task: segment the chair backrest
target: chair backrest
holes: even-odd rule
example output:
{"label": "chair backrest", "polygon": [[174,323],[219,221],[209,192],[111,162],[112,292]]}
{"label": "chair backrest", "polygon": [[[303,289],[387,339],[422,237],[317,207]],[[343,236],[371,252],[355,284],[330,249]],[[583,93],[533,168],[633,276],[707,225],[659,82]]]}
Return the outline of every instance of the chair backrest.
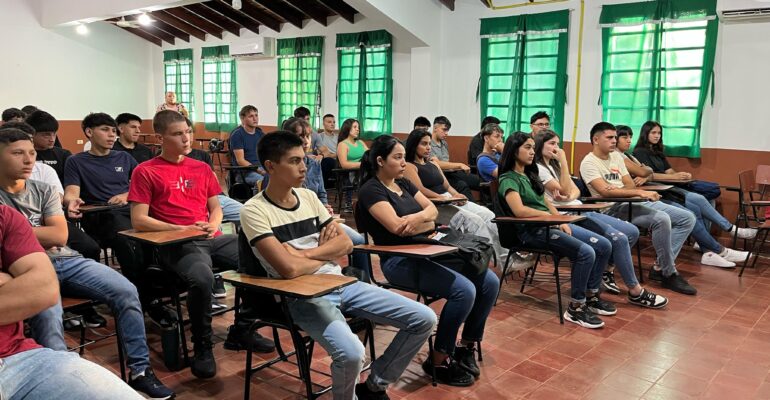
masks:
{"label": "chair backrest", "polygon": [[770,189],[770,165],[758,165],[755,177],[755,181],[756,185],[760,187],[760,189],[763,195]]}
{"label": "chair backrest", "polygon": [[[274,319],[281,318],[282,315],[280,303],[275,296],[263,293],[256,293],[246,290],[242,297],[245,303],[245,307],[249,308],[251,314],[258,318]],[[238,235],[238,272],[243,273],[257,277],[268,277],[267,272],[255,255],[244,232],[242,230]]]}
{"label": "chair backrest", "polygon": [[573,183],[577,186],[580,191],[581,198],[582,197],[591,197],[592,195],[589,189],[587,184],[584,182],[582,178],[574,176],[571,176]]}
{"label": "chair backrest", "polygon": [[[503,223],[497,225],[501,246],[505,248],[511,248],[523,246],[518,236],[515,225],[511,224]],[[504,200],[499,193],[499,182],[497,178],[490,181],[490,194],[492,201],[495,216],[500,217],[511,216],[505,211],[509,208],[503,205]]]}
{"label": "chair backrest", "polygon": [[739,181],[740,189],[743,194],[746,194],[757,190],[757,187],[755,179],[755,174],[753,170],[745,170],[740,172],[739,173]]}

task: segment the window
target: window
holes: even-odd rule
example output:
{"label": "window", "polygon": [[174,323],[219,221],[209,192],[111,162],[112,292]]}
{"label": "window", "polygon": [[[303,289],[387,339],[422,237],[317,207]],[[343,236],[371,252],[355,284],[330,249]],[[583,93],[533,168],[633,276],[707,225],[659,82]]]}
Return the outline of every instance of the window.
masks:
{"label": "window", "polygon": [[338,34],[336,46],[338,51],[338,89],[339,117],[340,125],[345,119],[352,118],[357,119],[361,125],[361,138],[372,139],[380,135],[392,133],[392,58],[391,35],[385,30],[347,34]]}
{"label": "window", "polygon": [[217,132],[228,132],[238,127],[237,104],[236,60],[229,56],[229,46],[218,46],[202,48],[204,122],[206,130]]}
{"label": "window", "polygon": [[648,120],[659,121],[664,128],[665,136],[664,141],[666,154],[671,156],[700,157],[700,130],[703,108],[713,76],[713,67],[717,28],[714,0],[686,0],[680,1],[660,0],[646,3],[634,3],[603,7],[601,22],[603,30],[603,64],[602,97],[603,118],[613,123],[627,125],[636,131]]}
{"label": "window", "polygon": [[561,135],[563,130],[564,108],[566,98],[569,10],[498,18],[482,19],[481,30],[481,70],[480,91],[481,117],[494,116],[498,118],[506,135],[516,131],[530,132],[530,116],[539,111],[546,111],[551,117],[551,129]]}
{"label": "window", "polygon": [[194,121],[194,102],[192,72],[192,49],[183,49],[179,50],[170,50],[164,51],[165,92],[173,91],[177,97],[177,101],[185,106],[189,113],[190,119]]}
{"label": "window", "polygon": [[311,125],[317,128],[321,126],[320,116],[321,98],[320,84],[321,80],[321,69],[324,38],[320,36],[311,37],[284,39],[278,39],[278,106],[279,122],[291,118],[295,109],[301,106],[307,107],[311,113]]}

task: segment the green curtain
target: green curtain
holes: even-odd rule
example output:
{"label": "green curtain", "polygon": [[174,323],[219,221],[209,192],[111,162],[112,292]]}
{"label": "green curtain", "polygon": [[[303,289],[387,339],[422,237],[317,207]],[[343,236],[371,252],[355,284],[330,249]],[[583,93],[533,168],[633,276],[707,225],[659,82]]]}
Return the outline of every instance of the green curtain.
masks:
{"label": "green curtain", "polygon": [[603,35],[602,107],[604,120],[629,126],[637,133],[646,120],[657,120],[664,128],[665,151],[667,155],[695,158],[700,157],[700,135],[703,111],[707,96],[711,95],[713,101],[713,68],[718,28],[716,12],[716,0],[658,0],[646,2],[603,6],[600,18]]}
{"label": "green curtain", "polygon": [[338,60],[338,85],[337,92],[339,108],[339,122],[352,117],[361,123],[361,138],[372,139],[383,134],[392,134],[392,97],[393,93],[392,70],[392,39],[390,33],[384,30],[343,34],[337,34],[336,45]]}
{"label": "green curtain", "polygon": [[194,114],[195,107],[194,105],[193,82],[192,76],[193,72],[193,64],[192,49],[165,50],[164,53],[165,91],[173,91],[177,96],[177,101],[185,106],[189,113],[191,121],[195,121]]}
{"label": "green curtain", "polygon": [[293,116],[293,112],[297,107],[304,106],[311,111],[311,123],[316,128],[320,127],[321,89],[321,72],[324,37],[320,36],[307,37],[284,39],[277,39],[278,86],[277,90],[279,123]]}
{"label": "green curtain", "polygon": [[564,106],[566,102],[569,10],[553,12],[481,19],[481,76],[479,86],[481,117],[494,116],[501,120],[501,125],[506,135],[519,130],[529,132],[530,116],[538,111],[546,111],[551,117],[551,128],[561,136],[564,122]]}
{"label": "green curtain", "polygon": [[206,130],[217,132],[230,132],[238,126],[237,105],[237,75],[235,59],[229,56],[229,46],[202,47],[203,81],[204,109],[204,122]]}

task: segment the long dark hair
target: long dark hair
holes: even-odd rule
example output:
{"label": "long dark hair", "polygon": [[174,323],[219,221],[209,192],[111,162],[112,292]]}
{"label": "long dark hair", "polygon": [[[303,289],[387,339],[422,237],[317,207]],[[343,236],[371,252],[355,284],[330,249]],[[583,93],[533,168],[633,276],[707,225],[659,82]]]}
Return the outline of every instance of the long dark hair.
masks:
{"label": "long dark hair", "polygon": [[[663,137],[663,128],[658,122],[654,121],[647,121],[642,125],[637,143],[634,148],[644,148],[650,150],[652,153],[661,155],[664,154]],[[650,143],[648,136],[651,130],[656,127],[660,128],[661,132],[661,136],[659,142],[654,144]]]}
{"label": "long dark hair", "polygon": [[[348,138],[354,122],[359,124],[359,138],[361,131],[361,125],[359,121],[355,119],[349,118],[344,121],[340,128],[338,139],[338,143],[339,143]],[[360,140],[357,137],[354,141]]]}
{"label": "long dark hair", "polygon": [[420,129],[414,129],[409,135],[406,141],[405,146],[405,156],[406,162],[414,163],[417,157],[417,148],[423,137],[431,137],[431,133],[427,131]]}
{"label": "long dark hair", "polygon": [[545,167],[550,166],[553,171],[546,169],[555,179],[559,179],[561,172],[561,166],[559,161],[554,159],[553,158],[547,161],[543,155],[543,151],[545,143],[558,136],[555,132],[549,129],[544,129],[534,136],[535,146],[535,163],[543,165]]}
{"label": "long dark hair", "polygon": [[376,159],[381,156],[384,161],[393,150],[395,146],[399,142],[395,137],[388,135],[380,135],[371,144],[370,148],[363,153],[360,164],[361,186],[370,179],[376,177],[376,174],[380,167]]}
{"label": "long dark hair", "polygon": [[[519,150],[531,136],[519,131],[512,134],[509,137],[506,141],[499,166],[499,170],[501,174],[510,171],[514,171]],[[525,166],[524,171],[529,180],[534,191],[539,195],[544,195],[544,187],[539,178],[537,165],[534,161],[532,164]]]}

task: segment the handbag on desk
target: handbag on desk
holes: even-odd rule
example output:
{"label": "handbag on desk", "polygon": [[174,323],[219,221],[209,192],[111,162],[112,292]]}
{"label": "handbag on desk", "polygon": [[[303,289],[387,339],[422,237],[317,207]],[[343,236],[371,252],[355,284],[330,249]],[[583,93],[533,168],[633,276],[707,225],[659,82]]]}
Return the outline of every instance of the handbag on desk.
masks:
{"label": "handbag on desk", "polygon": [[440,231],[445,234],[437,240],[433,238],[424,237],[420,236],[411,238],[417,243],[451,246],[456,247],[459,252],[434,258],[432,260],[468,277],[474,277],[486,272],[488,268],[489,263],[494,255],[494,249],[486,238],[468,233],[464,233],[458,230],[451,228],[447,228]]}

